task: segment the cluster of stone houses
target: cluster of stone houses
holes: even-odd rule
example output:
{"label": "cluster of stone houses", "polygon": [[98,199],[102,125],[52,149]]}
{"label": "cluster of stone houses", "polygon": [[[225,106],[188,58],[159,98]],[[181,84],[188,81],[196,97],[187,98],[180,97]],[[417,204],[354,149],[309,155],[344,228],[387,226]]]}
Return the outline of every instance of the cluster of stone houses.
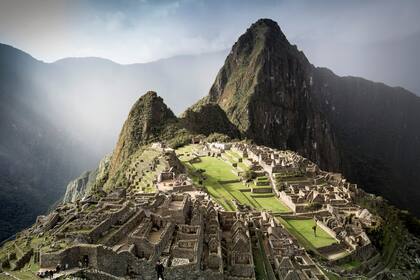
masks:
{"label": "cluster of stone houses", "polygon": [[296,241],[283,227],[279,225],[278,221],[270,215],[266,213],[262,213],[261,217],[256,220],[259,229],[262,233],[264,237],[263,242],[264,247],[270,262],[276,275],[280,279],[327,279],[319,269],[312,259],[306,252]]}
{"label": "cluster of stone houses", "polygon": [[288,151],[281,151],[262,146],[253,145],[244,143],[236,143],[232,145],[232,150],[238,153],[244,158],[244,162],[248,164],[250,167],[254,167],[257,171],[260,168],[271,177],[275,174],[279,173],[292,175],[301,174],[300,166],[302,163],[307,161],[305,158],[301,157],[295,153]]}
{"label": "cluster of stone houses", "polygon": [[[35,251],[41,270],[53,269],[58,265],[64,269],[63,276],[68,271],[76,276],[83,272],[99,275],[111,275],[116,277],[137,276],[143,279],[155,277],[154,265],[159,258],[165,266],[165,276],[170,279],[256,279],[254,259],[258,257],[265,257],[271,273],[278,279],[327,279],[307,254],[270,214],[263,212],[250,212],[246,213],[221,211],[206,194],[200,193],[193,197],[188,194],[176,193],[169,194],[157,193],[153,194],[128,192],[124,189],[116,189],[98,201],[87,199],[59,206],[53,213],[40,219],[28,232],[51,237],[53,244],[63,244],[59,246],[46,246]],[[88,219],[93,221],[88,227]]]}
{"label": "cluster of stone houses", "polygon": [[[156,143],[154,149],[161,150],[161,155],[148,162],[134,161],[127,173],[129,187],[116,187],[111,193],[103,194],[102,198],[86,197],[73,203],[62,204],[47,216],[38,217],[36,224],[25,233],[29,235],[49,236],[49,242],[30,252],[38,262],[42,270],[55,268],[58,264],[73,273],[95,273],[120,277],[131,276],[149,279],[155,276],[154,265],[157,260],[161,260],[165,267],[165,274],[168,279],[256,279],[255,260],[259,257],[264,259],[264,270],[276,279],[327,279],[308,254],[270,213],[249,210],[234,212],[223,211],[208,195],[194,188],[192,180],[187,177],[175,153]],[[242,143],[208,143],[202,146],[204,155],[220,156],[229,149],[242,156],[241,161],[259,176],[266,176],[275,193],[291,210],[293,217],[313,217],[319,226],[339,241],[339,245],[334,245],[324,251],[339,249],[348,251],[366,258],[371,252],[370,240],[362,228],[376,226],[375,217],[352,202],[357,192],[357,185],[349,184],[341,175],[321,171],[310,161],[290,151],[278,151],[270,148]],[[153,173],[153,183],[156,193],[146,193],[134,187],[149,172]]]}
{"label": "cluster of stone houses", "polygon": [[269,177],[277,195],[293,212],[297,216],[314,218],[319,226],[340,242],[340,246],[331,246],[337,249],[344,250],[367,257],[372,251],[371,243],[363,228],[376,227],[377,219],[367,211],[353,202],[358,190],[357,186],[346,181],[340,174],[321,171],[315,164],[293,152],[287,151],[279,151],[271,148],[241,143],[236,143],[230,148],[243,157],[243,162],[248,162],[249,166],[257,170],[261,170]]}

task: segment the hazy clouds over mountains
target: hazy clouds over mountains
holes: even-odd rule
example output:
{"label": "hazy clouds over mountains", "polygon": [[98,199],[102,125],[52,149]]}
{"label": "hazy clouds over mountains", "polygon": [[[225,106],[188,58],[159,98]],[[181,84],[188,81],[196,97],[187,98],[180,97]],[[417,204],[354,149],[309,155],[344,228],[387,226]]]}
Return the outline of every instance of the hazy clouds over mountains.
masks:
{"label": "hazy clouds over mountains", "polygon": [[207,93],[219,68],[223,63],[227,52],[222,52],[193,56],[181,56],[144,64],[121,65],[105,59],[95,58],[70,58],[51,63],[43,63],[23,52],[9,46],[0,44],[0,205],[0,241],[34,221],[37,215],[45,211],[64,194],[66,184],[85,170],[94,168],[105,154],[111,153],[121,127],[134,101],[147,90],[156,90],[174,110],[177,114]]}
{"label": "hazy clouds over mountains", "polygon": [[[31,78],[41,89],[42,93],[33,105],[41,112],[46,113],[46,117],[55,125],[68,133],[68,136],[88,147],[96,160],[112,149],[122,124],[131,106],[139,96],[148,90],[155,90],[164,98],[166,103],[178,114],[207,93],[215,77],[225,58],[227,51],[222,51],[208,54],[187,56],[180,56],[149,63],[139,64],[121,65],[105,59],[97,58],[68,58],[49,64],[33,61],[40,66],[40,70],[33,72]],[[31,98],[29,92],[26,98]]]}

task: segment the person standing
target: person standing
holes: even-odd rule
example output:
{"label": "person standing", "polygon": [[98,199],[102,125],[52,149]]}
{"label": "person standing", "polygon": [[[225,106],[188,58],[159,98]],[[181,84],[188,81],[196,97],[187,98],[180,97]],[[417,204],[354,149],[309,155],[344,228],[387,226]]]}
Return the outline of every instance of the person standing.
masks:
{"label": "person standing", "polygon": [[155,268],[157,275],[157,279],[160,280],[164,280],[163,271],[164,273],[164,268],[163,264],[159,261],[161,260],[157,260],[157,262],[155,266]]}

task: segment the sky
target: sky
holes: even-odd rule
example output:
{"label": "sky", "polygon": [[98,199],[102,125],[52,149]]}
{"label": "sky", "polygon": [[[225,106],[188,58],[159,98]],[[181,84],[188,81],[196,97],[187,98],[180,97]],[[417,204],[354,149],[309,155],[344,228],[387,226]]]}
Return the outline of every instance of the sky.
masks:
{"label": "sky", "polygon": [[27,52],[36,58],[47,62],[51,62],[67,57],[78,57],[93,56],[106,58],[122,64],[141,63],[179,55],[199,54],[229,49],[241,34],[254,22],[260,18],[270,18],[277,21],[291,43],[296,44],[316,66],[325,66],[340,75],[362,76],[377,81],[381,81],[394,86],[400,85],[420,94],[420,82],[418,78],[420,59],[417,53],[420,48],[420,1],[393,1],[389,0],[377,1],[356,0],[352,1],[305,0],[297,1],[263,1],[181,0],[177,1],[143,0],[100,0],[96,1],[82,0],[0,0],[0,42],[14,46]]}

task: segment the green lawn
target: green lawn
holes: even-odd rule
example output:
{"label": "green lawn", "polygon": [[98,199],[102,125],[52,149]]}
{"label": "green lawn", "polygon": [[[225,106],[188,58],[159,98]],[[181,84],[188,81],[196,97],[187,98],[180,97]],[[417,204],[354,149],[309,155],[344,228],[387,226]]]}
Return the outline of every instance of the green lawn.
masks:
{"label": "green lawn", "polygon": [[245,192],[239,191],[247,187],[242,182],[228,183],[220,183],[220,181],[235,180],[241,179],[237,175],[232,172],[233,167],[223,160],[224,159],[213,157],[201,157],[201,162],[190,164],[185,164],[193,180],[197,181],[199,178],[196,172],[199,168],[205,170],[204,175],[206,178],[204,184],[210,195],[214,198],[227,210],[235,210],[235,207],[231,200],[235,199],[242,204],[249,205],[256,209],[274,211],[272,212],[282,213],[290,211],[284,204],[273,195],[268,197],[265,195],[262,196],[254,195],[250,192]]}
{"label": "green lawn", "polygon": [[[195,144],[191,144],[191,145],[184,146],[176,150],[176,154],[178,155],[180,160],[185,162],[190,160],[193,159],[194,156],[191,154],[197,150],[199,145]],[[186,155],[189,154],[189,156]]]}
{"label": "green lawn", "polygon": [[313,219],[299,220],[290,219],[284,220],[289,226],[288,228],[294,236],[302,241],[303,238],[306,242],[303,241],[303,243],[310,244],[310,247],[319,248],[327,246],[337,242],[337,240],[335,239],[322,229],[318,225],[316,232],[316,236],[315,236],[312,228],[315,224],[315,221]]}
{"label": "green lawn", "polygon": [[252,198],[260,205],[260,209],[265,209],[270,211],[282,213],[291,211],[289,208],[274,196],[270,197],[261,196],[253,195]]}
{"label": "green lawn", "polygon": [[250,169],[249,166],[248,167],[245,163],[241,162],[238,162],[237,166],[244,171],[246,171]]}
{"label": "green lawn", "polygon": [[351,270],[356,268],[360,266],[361,264],[362,263],[358,260],[353,260],[349,262],[341,265],[341,267],[345,269],[346,270]]}
{"label": "green lawn", "polygon": [[227,153],[225,154],[227,154],[232,157],[238,160],[242,157],[237,153],[230,150],[229,150],[225,152]]}
{"label": "green lawn", "polygon": [[216,180],[222,181],[227,180],[232,180],[239,179],[232,171],[232,166],[231,166],[227,163],[221,159],[213,157],[201,157],[201,162],[198,163],[194,163],[193,166],[197,169],[203,169],[206,171],[205,174],[207,177],[211,177],[215,179]]}

